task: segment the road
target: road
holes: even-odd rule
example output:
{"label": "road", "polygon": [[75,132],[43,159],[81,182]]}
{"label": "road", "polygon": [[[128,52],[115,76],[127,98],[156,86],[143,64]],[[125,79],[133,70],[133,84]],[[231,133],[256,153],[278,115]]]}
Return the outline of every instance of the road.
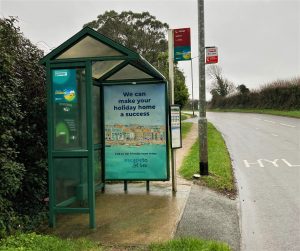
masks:
{"label": "road", "polygon": [[208,121],[212,122],[223,135],[230,153],[233,162],[233,166],[239,192],[240,206],[240,222],[242,241],[241,250],[246,251],[293,251],[300,250],[300,119],[296,119],[276,116],[255,114],[237,113],[207,113]]}

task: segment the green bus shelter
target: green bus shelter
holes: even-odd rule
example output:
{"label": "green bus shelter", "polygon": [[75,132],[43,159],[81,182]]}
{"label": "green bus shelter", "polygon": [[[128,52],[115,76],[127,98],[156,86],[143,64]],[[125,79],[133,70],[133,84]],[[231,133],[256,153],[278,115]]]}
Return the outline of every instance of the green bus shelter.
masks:
{"label": "green bus shelter", "polygon": [[90,28],[86,27],[41,59],[40,63],[46,67],[47,95],[48,145],[49,191],[49,226],[54,227],[56,223],[56,215],[63,213],[89,213],[90,227],[95,229],[95,194],[97,190],[103,189],[106,180],[169,180],[168,131],[168,122],[167,81],[163,75],[137,53],[119,44]]}

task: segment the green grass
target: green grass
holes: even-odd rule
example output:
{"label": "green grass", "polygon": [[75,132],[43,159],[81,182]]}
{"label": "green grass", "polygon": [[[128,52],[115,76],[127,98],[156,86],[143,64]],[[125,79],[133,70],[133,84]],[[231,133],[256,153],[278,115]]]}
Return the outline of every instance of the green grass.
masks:
{"label": "green grass", "polygon": [[182,138],[184,139],[186,136],[190,131],[192,127],[193,123],[191,122],[182,122]]}
{"label": "green grass", "polygon": [[208,111],[217,112],[234,112],[251,113],[255,113],[266,114],[284,116],[289,117],[300,118],[300,110],[286,111],[277,110],[269,109],[212,109]]}
{"label": "green grass", "polygon": [[185,120],[191,118],[192,116],[192,114],[184,113],[182,111],[181,116],[181,120]]}
{"label": "green grass", "polygon": [[202,240],[193,238],[183,238],[185,239],[172,240],[164,243],[158,244],[153,244],[149,246],[149,250],[152,251],[231,251],[230,247],[227,244],[219,242],[213,241]]}
{"label": "green grass", "polygon": [[[201,183],[205,185],[210,188],[226,193],[235,194],[236,188],[235,190],[234,180],[231,163],[231,160],[224,141],[221,135],[215,128],[211,123],[208,123],[208,153],[209,175],[201,177]],[[192,147],[188,155],[184,158],[183,163],[180,169],[180,173],[183,177],[187,179],[192,179],[194,173],[199,173],[199,145],[198,140]]]}
{"label": "green grass", "polygon": [[[95,242],[89,241],[85,239],[77,239],[72,240],[68,239],[60,239],[60,238],[48,235],[42,235],[34,233],[30,233],[24,234],[17,234],[10,236],[5,239],[0,240],[0,251],[104,251],[115,250],[116,247],[118,251],[122,248],[117,246],[113,247],[98,246]],[[148,246],[142,247],[132,247],[129,249],[125,248],[124,250],[141,251],[141,250],[158,251],[228,251],[232,251],[227,244],[220,242],[208,240],[204,240],[193,238],[183,238],[181,239],[176,239],[161,243],[154,243]]]}
{"label": "green grass", "polygon": [[34,233],[27,234],[17,234],[10,236],[5,239],[0,240],[0,251],[7,251],[103,251],[103,249],[96,244],[92,242],[85,239],[71,240],[64,240],[57,237],[46,235],[41,235]]}

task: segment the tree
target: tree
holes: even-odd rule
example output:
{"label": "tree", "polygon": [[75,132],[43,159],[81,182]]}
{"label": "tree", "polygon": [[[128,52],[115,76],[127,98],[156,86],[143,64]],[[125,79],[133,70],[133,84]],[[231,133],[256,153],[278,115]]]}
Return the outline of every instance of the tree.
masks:
{"label": "tree", "polygon": [[[115,41],[139,53],[161,72],[164,76],[168,76],[168,55],[167,51],[168,47],[168,43],[166,37],[167,31],[169,27],[168,24],[160,22],[153,16],[149,12],[135,13],[131,11],[122,11],[120,14],[114,11],[107,11],[103,14],[98,16],[96,20],[90,22],[84,25],[92,28]],[[188,95],[188,90],[185,84],[185,78],[183,73],[176,65],[174,70],[175,80],[175,85],[174,89],[175,97],[175,103],[183,106],[187,103],[189,94]]]}
{"label": "tree", "polygon": [[157,68],[157,61],[159,53],[167,50],[168,45],[165,36],[169,27],[168,24],[160,22],[153,16],[149,12],[135,13],[131,11],[122,11],[120,14],[114,11],[106,11],[103,15],[98,15],[97,20],[92,21],[84,25],[92,28],[115,41],[137,52],[147,59],[152,64]]}
{"label": "tree", "polygon": [[250,90],[243,84],[240,85],[236,87],[238,88],[235,88],[240,92],[238,93],[245,94],[246,94],[250,92]]}
{"label": "tree", "polygon": [[[182,71],[178,68],[177,63],[174,66],[174,100],[175,98],[174,103],[177,104],[181,105],[181,107],[183,107],[187,104],[189,96],[188,89],[186,86],[185,81],[185,77]],[[158,55],[158,70],[165,76],[169,76],[168,52],[163,52]]]}
{"label": "tree", "polygon": [[212,80],[211,86],[210,89],[210,93],[212,94],[213,98],[218,96],[223,97],[225,97],[230,94],[234,92],[235,89],[234,84],[227,79],[223,77],[222,72],[222,68],[217,65],[211,65],[208,69],[208,75]]}

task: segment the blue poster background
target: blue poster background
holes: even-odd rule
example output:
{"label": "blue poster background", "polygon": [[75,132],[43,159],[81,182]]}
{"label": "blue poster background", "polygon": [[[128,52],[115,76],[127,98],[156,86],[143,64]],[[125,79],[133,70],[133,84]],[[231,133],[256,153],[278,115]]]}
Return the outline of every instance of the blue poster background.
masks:
{"label": "blue poster background", "polygon": [[110,180],[167,180],[167,154],[166,139],[167,135],[166,118],[166,113],[165,84],[144,84],[142,85],[122,85],[104,86],[104,106],[105,136],[105,179]]}

